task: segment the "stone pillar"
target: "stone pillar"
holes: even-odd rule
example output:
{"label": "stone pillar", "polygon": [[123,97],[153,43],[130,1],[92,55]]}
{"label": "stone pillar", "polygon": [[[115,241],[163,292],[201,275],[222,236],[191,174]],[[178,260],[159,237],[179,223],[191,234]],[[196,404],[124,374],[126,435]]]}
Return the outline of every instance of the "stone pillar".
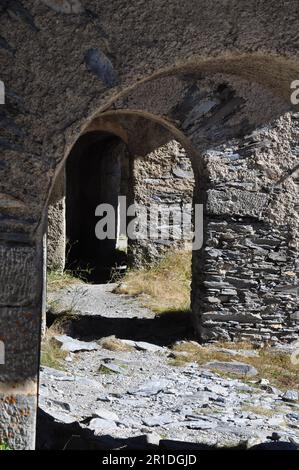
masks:
{"label": "stone pillar", "polygon": [[63,168],[57,177],[50,197],[48,211],[48,221],[47,244],[47,266],[49,270],[62,272],[65,267],[66,228],[65,210],[66,212],[65,201],[65,168]]}
{"label": "stone pillar", "polygon": [[35,449],[35,435],[38,383],[38,378],[40,343],[42,284],[42,239],[40,235],[38,243],[31,243],[15,242],[19,239],[13,234],[6,234],[6,240],[0,242],[0,339],[4,345],[5,357],[4,364],[0,364],[0,443],[8,444],[10,448],[18,450],[25,449]]}
{"label": "stone pillar", "polygon": [[[191,249],[191,216],[194,180],[194,175],[192,170],[191,161],[185,149],[176,140],[172,139],[164,145],[157,145],[156,149],[144,156],[134,159],[133,179],[134,183],[134,201],[140,226],[140,232],[135,240],[129,242],[129,252],[131,264],[139,267],[156,262],[171,250],[186,250]],[[190,225],[183,225],[183,213],[186,219],[190,213]],[[150,227],[147,236],[143,232],[147,230],[148,220],[150,218]]]}

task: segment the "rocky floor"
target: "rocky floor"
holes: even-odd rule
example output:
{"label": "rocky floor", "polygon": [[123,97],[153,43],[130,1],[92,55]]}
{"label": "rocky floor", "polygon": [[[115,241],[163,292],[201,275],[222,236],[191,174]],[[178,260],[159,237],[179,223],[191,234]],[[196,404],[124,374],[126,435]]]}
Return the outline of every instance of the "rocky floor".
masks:
{"label": "rocky floor", "polygon": [[[70,288],[58,294],[51,294],[50,305],[62,310],[76,304],[76,312],[80,314],[75,333],[76,339],[65,335],[55,337],[58,344],[68,352],[63,371],[45,367],[41,370],[38,439],[38,447],[47,449],[60,448],[145,448],[158,446],[171,449],[230,447],[249,447],[260,445],[264,447],[294,449],[299,448],[299,402],[295,392],[284,393],[264,380],[256,382],[254,368],[233,361],[232,366],[243,370],[245,380],[223,377],[211,365],[200,366],[194,363],[179,366],[172,365],[172,352],[167,346],[166,334],[169,321],[154,320],[153,314],[139,305],[138,301],[112,293],[113,285],[103,286],[86,286],[84,297],[77,288]],[[122,339],[127,351],[110,351],[104,347],[103,338],[112,334]],[[185,340],[188,332],[184,321],[178,322],[178,330],[169,327],[171,340]],[[86,319],[94,322],[86,328]],[[81,316],[85,323],[80,325]]]}

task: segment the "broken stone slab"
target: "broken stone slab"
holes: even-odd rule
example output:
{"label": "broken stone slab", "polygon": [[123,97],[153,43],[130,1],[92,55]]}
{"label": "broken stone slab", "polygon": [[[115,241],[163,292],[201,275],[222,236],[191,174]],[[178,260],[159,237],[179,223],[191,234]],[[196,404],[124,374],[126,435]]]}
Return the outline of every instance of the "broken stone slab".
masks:
{"label": "broken stone slab", "polygon": [[121,342],[128,346],[130,346],[142,351],[155,352],[165,351],[165,348],[162,347],[154,344],[142,341],[136,341],[130,340],[120,339]]}
{"label": "broken stone slab", "polygon": [[71,375],[66,372],[51,368],[47,366],[42,366],[41,369],[41,375],[42,379],[47,378],[55,379],[55,381],[75,381],[75,376]]}
{"label": "broken stone slab", "polygon": [[88,428],[94,431],[95,435],[102,434],[100,433],[107,432],[108,429],[109,430],[117,428],[115,421],[108,420],[101,418],[95,418],[90,421]]}
{"label": "broken stone slab", "polygon": [[70,352],[78,352],[89,351],[98,350],[99,348],[98,344],[94,342],[86,342],[75,339],[72,338],[66,335],[57,335],[59,336],[54,336],[55,341],[57,341],[57,342],[63,351]]}
{"label": "broken stone slab", "polygon": [[135,345],[136,349],[143,351],[154,352],[161,352],[165,350],[166,349],[162,347],[151,343],[145,342],[135,342]]}
{"label": "broken stone slab", "polygon": [[225,372],[248,376],[254,376],[258,374],[258,372],[256,368],[248,364],[243,363],[235,361],[229,362],[216,361],[212,361],[207,363],[206,362],[206,367],[208,367],[212,369],[223,371]]}
{"label": "broken stone slab", "polygon": [[155,416],[143,418],[143,424],[150,427],[161,426],[168,424],[174,421],[174,418],[168,415],[162,415],[158,416]]}
{"label": "broken stone slab", "polygon": [[290,319],[293,321],[299,322],[299,311],[297,311],[290,314]]}
{"label": "broken stone slab", "polygon": [[290,402],[294,402],[298,401],[298,392],[295,390],[287,390],[281,397],[283,401]]}
{"label": "broken stone slab", "polygon": [[164,390],[169,386],[169,382],[164,379],[160,379],[162,380],[151,380],[147,382],[136,390],[127,392],[134,395],[149,396],[156,395],[160,392]]}
{"label": "broken stone slab", "polygon": [[118,416],[115,412],[102,408],[97,408],[93,414],[97,417],[105,420],[117,422],[119,421],[119,417]]}
{"label": "broken stone slab", "polygon": [[71,406],[69,403],[54,399],[47,396],[40,396],[39,399],[39,406],[45,411],[52,410],[54,409],[59,412],[59,411],[66,412],[71,412]]}

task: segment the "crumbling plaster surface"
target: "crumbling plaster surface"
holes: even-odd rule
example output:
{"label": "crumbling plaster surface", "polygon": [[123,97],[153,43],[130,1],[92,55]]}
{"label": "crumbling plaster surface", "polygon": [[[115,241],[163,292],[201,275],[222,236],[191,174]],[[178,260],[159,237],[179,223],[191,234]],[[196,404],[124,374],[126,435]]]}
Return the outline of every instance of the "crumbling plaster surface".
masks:
{"label": "crumbling plaster surface", "polygon": [[[297,0],[284,1],[270,0],[266,2],[232,0],[228,1],[193,0],[188,2],[160,0],[129,2],[122,0],[115,0],[105,3],[92,0],[34,1],[11,0],[2,2],[0,8],[1,48],[1,76],[6,88],[5,118],[2,125],[0,166],[1,170],[0,205],[2,218],[0,231],[1,249],[5,257],[11,257],[5,265],[0,297],[4,309],[11,306],[21,315],[25,305],[39,316],[40,303],[39,286],[42,232],[39,228],[57,174],[71,147],[92,118],[110,107],[116,97],[143,80],[157,74],[176,74],[178,70],[199,75],[221,73],[238,75],[273,89],[289,103],[290,82],[298,78],[299,70],[298,50],[299,6]],[[36,399],[23,390],[12,389],[8,399],[2,398],[1,412],[6,418],[0,425],[0,439],[8,438],[9,443],[16,448],[32,448],[34,444],[34,427]],[[28,336],[21,337],[16,327],[9,331],[9,341],[27,344]],[[272,108],[272,100],[262,105],[256,100],[256,105],[263,113]],[[278,173],[291,164],[291,156],[275,169]],[[272,145],[276,141],[275,121],[272,120]],[[0,383],[7,383],[7,375],[0,370]],[[201,132],[195,132],[193,142],[202,140]],[[14,437],[6,435],[6,429],[13,427]],[[27,419],[21,418],[25,401]],[[31,345],[37,356],[38,348],[37,341]],[[275,216],[277,206],[274,202],[271,218]],[[35,254],[23,257],[24,250]],[[21,288],[13,295],[16,283]],[[280,123],[285,128],[286,117]],[[28,275],[33,284],[28,287]],[[25,381],[22,371],[19,380]],[[37,363],[34,371],[37,377]]]}

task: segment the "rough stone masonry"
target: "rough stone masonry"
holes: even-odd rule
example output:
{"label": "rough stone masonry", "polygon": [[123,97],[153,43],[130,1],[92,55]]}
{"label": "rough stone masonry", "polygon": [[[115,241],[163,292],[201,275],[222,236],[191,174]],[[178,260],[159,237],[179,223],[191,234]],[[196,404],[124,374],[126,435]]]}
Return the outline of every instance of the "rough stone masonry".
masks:
{"label": "rough stone masonry", "polygon": [[134,155],[143,156],[174,140],[180,143],[191,157],[195,183],[194,200],[203,204],[205,217],[203,249],[193,253],[192,305],[195,329],[202,339],[249,337],[259,339],[292,339],[298,334],[297,278],[298,250],[298,160],[298,115],[290,101],[290,84],[299,77],[298,37],[299,7],[297,0],[260,2],[233,0],[229,2],[202,0],[192,0],[188,2],[157,0],[129,3],[123,0],[100,2],[93,0],[62,0],[33,1],[12,0],[2,2],[0,8],[1,37],[0,41],[1,79],[5,85],[5,104],[1,105],[0,208],[0,339],[6,346],[6,365],[0,365],[0,440],[17,449],[34,448],[42,303],[45,289],[43,245],[50,194],[72,148],[80,136],[93,130],[111,133],[122,139]]}

